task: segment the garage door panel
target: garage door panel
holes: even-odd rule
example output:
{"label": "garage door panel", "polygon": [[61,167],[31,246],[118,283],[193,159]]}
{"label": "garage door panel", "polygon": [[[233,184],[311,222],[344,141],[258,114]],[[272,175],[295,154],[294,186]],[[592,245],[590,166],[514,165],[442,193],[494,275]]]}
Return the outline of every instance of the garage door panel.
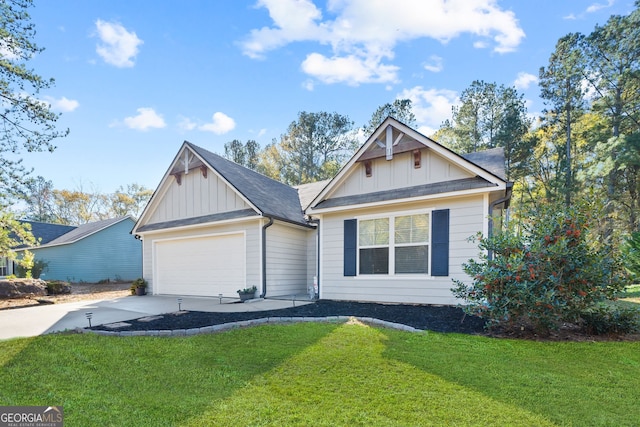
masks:
{"label": "garage door panel", "polygon": [[156,277],[154,281],[157,286],[157,293],[206,296],[217,296],[221,293],[225,296],[237,296],[236,290],[245,287],[245,234],[226,235],[161,241],[155,243]]}

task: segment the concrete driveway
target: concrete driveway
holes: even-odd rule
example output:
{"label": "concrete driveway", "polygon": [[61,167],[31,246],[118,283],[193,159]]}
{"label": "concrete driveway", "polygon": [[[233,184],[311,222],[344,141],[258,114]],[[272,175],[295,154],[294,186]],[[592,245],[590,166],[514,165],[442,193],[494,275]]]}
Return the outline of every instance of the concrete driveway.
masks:
{"label": "concrete driveway", "polygon": [[[19,337],[30,337],[53,332],[89,327],[87,313],[91,313],[91,326],[129,320],[147,316],[179,311],[178,296],[129,296],[113,299],[84,301],[68,303],[35,306],[24,308],[4,310],[0,311],[0,340]],[[285,308],[309,303],[309,300],[258,299],[243,303],[235,303],[239,300],[220,299],[211,297],[179,297],[183,300],[180,304],[180,310],[195,311],[222,312],[261,311]]]}

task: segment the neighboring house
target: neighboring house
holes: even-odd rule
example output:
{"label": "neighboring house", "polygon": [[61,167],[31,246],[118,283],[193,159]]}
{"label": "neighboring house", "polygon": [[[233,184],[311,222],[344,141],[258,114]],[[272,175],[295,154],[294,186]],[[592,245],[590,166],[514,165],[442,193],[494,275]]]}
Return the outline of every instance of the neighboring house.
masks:
{"label": "neighboring house", "polygon": [[46,280],[58,280],[94,283],[105,279],[130,281],[140,277],[142,273],[142,243],[131,235],[130,231],[135,222],[132,217],[128,216],[84,224],[77,227],[27,221],[32,226],[32,233],[36,239],[40,239],[40,244],[34,247],[17,249],[18,254],[26,249],[34,253],[35,259],[47,262],[48,266],[41,277]]}
{"label": "neighboring house", "polygon": [[310,287],[316,285],[321,299],[440,304],[453,304],[457,302],[451,293],[452,279],[469,280],[461,265],[479,254],[477,245],[467,239],[472,235],[491,232],[491,216],[508,207],[512,185],[504,179],[504,156],[501,149],[460,156],[394,119],[388,117],[332,180],[292,188],[243,167],[188,142],[183,144],[132,232],[143,240],[143,274],[154,294],[234,296],[237,289],[256,285],[263,296],[272,297],[306,294]]}

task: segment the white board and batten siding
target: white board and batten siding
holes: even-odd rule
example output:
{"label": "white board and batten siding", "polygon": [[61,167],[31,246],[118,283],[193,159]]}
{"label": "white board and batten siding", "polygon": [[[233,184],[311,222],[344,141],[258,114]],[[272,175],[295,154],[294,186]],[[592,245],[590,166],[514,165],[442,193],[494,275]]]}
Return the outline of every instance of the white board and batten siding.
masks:
{"label": "white board and batten siding", "polygon": [[208,172],[205,178],[198,168],[185,175],[181,175],[181,185],[172,177],[167,180],[151,216],[146,222],[150,224],[186,218],[190,218],[212,214],[241,210],[249,208],[248,204],[240,196],[212,171]]}
{"label": "white board and batten siding", "polygon": [[[451,305],[460,302],[450,293],[453,286],[452,278],[469,281],[468,275],[462,270],[462,264],[478,256],[477,244],[468,241],[469,237],[485,230],[487,204],[485,195],[474,195],[407,204],[402,206],[377,207],[373,209],[361,209],[322,215],[320,232],[321,248],[320,298],[325,299],[366,301],[377,302],[435,304]],[[344,252],[344,220],[365,216],[394,214],[424,210],[438,210],[449,209],[450,218],[449,241],[449,275],[442,277],[422,275],[357,275],[353,277],[343,276]]]}
{"label": "white board and batten siding", "polygon": [[276,221],[273,225],[267,228],[266,235],[267,297],[289,296],[296,295],[306,295],[309,282],[309,276],[308,243],[315,230],[290,225]]}
{"label": "white board and batten siding", "polygon": [[425,184],[429,184],[473,177],[473,175],[436,154],[431,150],[425,148],[421,150],[421,167],[414,168],[414,158],[411,152],[402,153],[395,155],[392,161],[387,161],[384,157],[372,160],[372,172],[370,177],[366,176],[363,163],[356,163],[352,172],[341,185],[337,186],[331,194],[332,198],[398,189]]}
{"label": "white board and batten siding", "polygon": [[247,221],[218,225],[205,225],[197,227],[169,230],[161,230],[145,233],[143,241],[144,276],[149,282],[150,292],[154,294],[172,294],[217,297],[220,293],[225,297],[237,297],[237,290],[244,287],[261,284],[261,258],[260,253],[262,220],[252,219]]}

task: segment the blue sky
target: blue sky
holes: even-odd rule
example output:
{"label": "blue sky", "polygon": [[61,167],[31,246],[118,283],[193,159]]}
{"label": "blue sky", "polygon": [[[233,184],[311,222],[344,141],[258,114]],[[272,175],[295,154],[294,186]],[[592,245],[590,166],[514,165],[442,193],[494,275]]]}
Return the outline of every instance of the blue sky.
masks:
{"label": "blue sky", "polygon": [[58,126],[72,130],[68,137],[58,140],[55,153],[25,153],[23,163],[61,189],[109,192],[133,182],[155,189],[184,139],[220,154],[226,141],[255,139],[262,147],[281,136],[300,111],[343,113],[361,127],[378,107],[397,98],[412,98],[419,129],[428,136],[448,117],[461,92],[477,79],[517,87],[527,100],[529,112],[535,115],[545,107],[538,97],[537,75],[540,67],[546,65],[558,39],[572,31],[587,34],[614,14],[626,15],[634,9],[633,0],[446,0],[187,0],[131,1],[37,0],[30,12],[37,31],[36,42],[46,49],[28,64],[42,76],[55,78],[56,86],[39,95],[62,115]]}

